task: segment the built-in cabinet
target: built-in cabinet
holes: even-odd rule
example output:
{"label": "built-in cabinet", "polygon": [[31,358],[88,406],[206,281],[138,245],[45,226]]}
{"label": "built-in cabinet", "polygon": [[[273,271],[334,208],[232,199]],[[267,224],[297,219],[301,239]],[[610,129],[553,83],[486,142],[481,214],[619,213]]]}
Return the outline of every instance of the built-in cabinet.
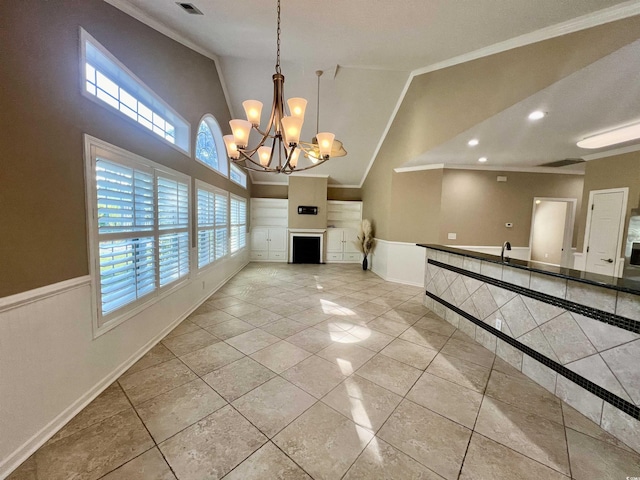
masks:
{"label": "built-in cabinet", "polygon": [[[250,236],[250,256],[253,261],[285,262],[289,260],[288,249],[288,199],[279,199],[252,198],[250,210],[251,231]],[[327,262],[343,262],[358,263],[362,261],[362,255],[355,245],[362,217],[362,202],[356,201],[327,201],[327,208],[326,251],[326,255],[320,255]]]}
{"label": "built-in cabinet", "polygon": [[251,198],[251,210],[250,257],[254,261],[287,262],[287,235],[288,213],[288,201],[284,199]]}
{"label": "built-in cabinet", "polygon": [[326,262],[362,262],[362,255],[354,244],[356,240],[362,218],[362,202],[356,201],[327,201],[327,247]]}
{"label": "built-in cabinet", "polygon": [[327,231],[327,253],[326,258],[327,262],[360,262],[362,259],[362,255],[357,248],[354,243],[357,239],[357,230],[349,228],[329,228]]}
{"label": "built-in cabinet", "polygon": [[251,259],[255,261],[287,261],[287,229],[279,227],[252,227],[251,232]]}

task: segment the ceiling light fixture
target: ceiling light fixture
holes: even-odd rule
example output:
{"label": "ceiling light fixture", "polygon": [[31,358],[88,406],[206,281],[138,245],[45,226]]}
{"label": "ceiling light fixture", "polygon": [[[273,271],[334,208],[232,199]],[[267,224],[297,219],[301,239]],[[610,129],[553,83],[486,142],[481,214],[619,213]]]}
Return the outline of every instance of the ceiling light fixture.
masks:
{"label": "ceiling light fixture", "polygon": [[[280,63],[280,17],[281,9],[279,0],[277,4],[277,52],[275,70],[273,77],[274,93],[270,116],[265,130],[260,130],[260,121],[263,104],[256,100],[248,100],[243,103],[247,120],[230,120],[232,135],[224,135],[224,140],[228,155],[233,162],[239,164],[248,170],[288,174],[313,168],[322,164],[331,158],[335,136],[333,133],[324,132],[318,133],[311,143],[299,141],[307,102],[304,98],[290,98],[287,102],[290,115],[286,115],[287,110],[284,100],[284,76],[281,72]],[[248,148],[249,137],[253,128],[262,138],[255,147]],[[302,151],[311,161],[311,165],[298,168],[299,157]],[[257,152],[257,159],[252,158]]]}
{"label": "ceiling light fixture", "polygon": [[481,157],[477,160],[482,163],[487,162],[487,157]]}
{"label": "ceiling light fixture", "polygon": [[640,139],[640,123],[633,124],[606,132],[594,135],[577,142],[577,147],[588,149],[595,149],[639,139]]}
{"label": "ceiling light fixture", "polygon": [[546,116],[546,112],[545,112],[538,110],[530,113],[528,117],[531,120],[538,120],[543,118]]}
{"label": "ceiling light fixture", "polygon": [[468,141],[468,145],[472,147],[475,146],[477,146],[479,144],[479,140],[477,139],[472,139]]}
{"label": "ceiling light fixture", "polygon": [[[317,95],[316,136],[319,129],[320,101],[320,77],[325,73],[321,70],[316,70],[317,82]],[[330,157],[339,157],[344,156],[348,153],[344,148],[342,142],[334,138]],[[315,165],[320,157],[317,136],[312,139],[313,155],[308,156]]]}

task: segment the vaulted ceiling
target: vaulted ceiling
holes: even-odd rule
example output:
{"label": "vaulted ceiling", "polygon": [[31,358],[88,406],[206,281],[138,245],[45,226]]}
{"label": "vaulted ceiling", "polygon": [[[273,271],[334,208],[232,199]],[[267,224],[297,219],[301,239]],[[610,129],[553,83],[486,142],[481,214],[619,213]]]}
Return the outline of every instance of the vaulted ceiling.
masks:
{"label": "vaulted ceiling", "polygon": [[[515,47],[614,20],[640,14],[640,1],[598,0],[476,0],[464,2],[445,0],[403,0],[390,2],[345,0],[282,0],[281,55],[286,97],[301,96],[309,100],[302,138],[310,139],[317,130],[332,131],[345,145],[349,155],[328,162],[309,173],[329,175],[329,185],[361,186],[412,79],[416,75]],[[189,15],[173,0],[105,0],[169,36],[217,61],[224,84],[231,115],[243,119],[242,101],[251,98],[261,100],[267,108],[271,104],[276,47],[276,0],[246,0],[235,2],[216,0],[189,0],[203,15]],[[588,70],[579,72],[518,105],[514,106],[408,162],[407,167],[434,163],[474,163],[478,160],[462,147],[469,137],[483,132],[495,151],[507,152],[500,140],[512,134],[513,118],[535,105],[544,105],[550,98],[562,100],[562,115],[577,107],[588,110],[583,97],[591,87],[575,87],[587,80],[601,79],[613,68],[621,79],[638,81],[640,44]],[[577,156],[581,153],[566,147],[556,148],[551,140],[556,137],[573,139],[576,135],[602,128],[593,111],[582,116],[581,125],[561,121],[561,116],[522,143],[513,147],[514,151],[532,148],[535,154],[495,157],[494,166],[508,161],[512,165],[537,165],[560,157]],[[628,121],[632,111],[637,113],[639,95],[635,87],[635,103],[623,102],[629,109],[606,118],[610,123]],[[286,183],[286,176],[253,173],[252,180],[261,183]],[[317,69],[325,72],[321,78],[319,126],[316,124]],[[615,99],[603,97],[598,105],[608,101]],[[565,90],[577,93],[565,98]]]}

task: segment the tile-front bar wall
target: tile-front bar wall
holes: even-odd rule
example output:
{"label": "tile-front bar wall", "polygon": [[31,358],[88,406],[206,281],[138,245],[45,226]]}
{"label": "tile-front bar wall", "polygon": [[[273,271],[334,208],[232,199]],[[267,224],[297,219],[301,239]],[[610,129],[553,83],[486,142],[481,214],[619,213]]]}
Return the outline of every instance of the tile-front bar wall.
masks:
{"label": "tile-front bar wall", "polygon": [[[632,447],[640,451],[640,339],[638,327],[640,316],[640,296],[539,274],[450,253],[427,249],[425,305],[512,365]],[[497,318],[503,323],[500,331],[495,328]]]}

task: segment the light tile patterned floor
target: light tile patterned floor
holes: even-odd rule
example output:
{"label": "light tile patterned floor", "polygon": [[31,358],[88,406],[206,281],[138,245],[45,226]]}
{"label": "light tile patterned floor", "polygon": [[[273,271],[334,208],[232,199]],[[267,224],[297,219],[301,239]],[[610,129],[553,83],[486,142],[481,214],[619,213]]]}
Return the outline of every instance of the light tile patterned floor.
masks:
{"label": "light tile patterned floor", "polygon": [[422,289],[386,282],[356,265],[314,265],[250,264],[148,353],[10,476],[10,480],[103,479],[111,480],[300,479],[563,479],[591,479],[640,477],[640,456],[558,399],[422,306]]}

